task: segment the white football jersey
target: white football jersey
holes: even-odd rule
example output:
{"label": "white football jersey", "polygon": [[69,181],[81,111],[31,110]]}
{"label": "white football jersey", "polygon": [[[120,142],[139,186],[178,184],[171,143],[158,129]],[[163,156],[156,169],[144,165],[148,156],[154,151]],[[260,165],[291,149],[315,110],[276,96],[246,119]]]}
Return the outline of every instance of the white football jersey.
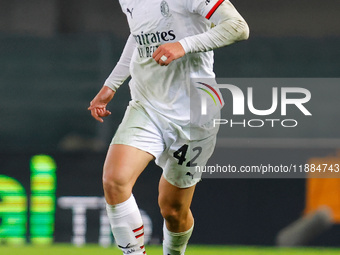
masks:
{"label": "white football jersey", "polygon": [[152,55],[159,45],[171,42],[176,42],[186,37],[206,32],[211,26],[210,17],[224,0],[120,0],[120,4],[124,13],[126,14],[131,34],[135,38],[136,47],[133,53],[130,64],[130,73],[131,77],[130,86],[132,100],[139,101],[148,108],[150,108],[167,117],[177,123],[182,125],[188,123],[190,118],[190,89],[195,89],[191,81],[192,78],[214,78],[213,65],[213,52],[191,53],[187,54],[183,57],[174,61],[167,66],[160,66],[152,57]]}

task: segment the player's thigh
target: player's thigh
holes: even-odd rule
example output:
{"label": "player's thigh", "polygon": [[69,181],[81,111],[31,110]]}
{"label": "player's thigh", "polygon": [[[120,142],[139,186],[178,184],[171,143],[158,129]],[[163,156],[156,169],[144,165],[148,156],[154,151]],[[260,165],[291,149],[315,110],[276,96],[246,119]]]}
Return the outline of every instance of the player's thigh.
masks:
{"label": "player's thigh", "polygon": [[159,183],[159,196],[158,200],[161,210],[165,211],[169,214],[187,213],[189,212],[190,207],[193,197],[196,185],[186,188],[180,188],[171,184],[165,179],[163,175],[162,176]]}
{"label": "player's thigh", "polygon": [[132,188],[138,177],[148,164],[154,157],[150,154],[142,150],[136,148],[132,146],[120,144],[112,144],[109,148],[104,165],[103,178],[104,184],[120,186],[123,187]]}

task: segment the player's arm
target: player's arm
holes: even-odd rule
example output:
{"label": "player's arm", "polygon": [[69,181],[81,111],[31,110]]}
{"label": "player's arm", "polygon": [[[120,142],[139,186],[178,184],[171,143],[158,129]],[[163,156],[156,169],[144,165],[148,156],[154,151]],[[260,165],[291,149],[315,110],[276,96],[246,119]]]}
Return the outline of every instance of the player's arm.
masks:
{"label": "player's arm", "polygon": [[136,43],[134,37],[130,34],[126,43],[124,49],[120,58],[113,70],[105,82],[104,85],[110,88],[114,91],[116,91],[130,75],[130,71],[129,69],[132,56],[136,46]]}
{"label": "player's arm", "polygon": [[106,117],[112,113],[106,109],[107,104],[111,101],[116,91],[130,75],[129,67],[130,65],[132,55],[135,48],[135,41],[132,35],[130,35],[127,41],[121,56],[119,60],[111,73],[104,83],[104,85],[95,97],[90,103],[90,107],[87,109],[91,111],[91,115],[98,121],[103,122],[102,117]]}
{"label": "player's arm", "polygon": [[[155,52],[153,56],[156,61],[161,65],[166,65],[174,60],[183,56],[187,53],[204,52],[229,45],[235,42],[248,39],[249,35],[249,27],[244,19],[230,2],[226,0],[227,1],[219,1],[203,16],[209,20],[216,26],[204,33],[183,38],[179,42],[163,44]],[[168,60],[162,63],[161,58],[164,54]]]}
{"label": "player's arm", "polygon": [[203,52],[226,46],[234,43],[240,41],[248,39],[249,35],[249,29],[248,25],[244,19],[230,2],[226,0],[227,1],[218,1],[209,12],[204,17],[208,19],[216,26],[204,33],[184,38],[179,41],[183,47],[186,53]]}

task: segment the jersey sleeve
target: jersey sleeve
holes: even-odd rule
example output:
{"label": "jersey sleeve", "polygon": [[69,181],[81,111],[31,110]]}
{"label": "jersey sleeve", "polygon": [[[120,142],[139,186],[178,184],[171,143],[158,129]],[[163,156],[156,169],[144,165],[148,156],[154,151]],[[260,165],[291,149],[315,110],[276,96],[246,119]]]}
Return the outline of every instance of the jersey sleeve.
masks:
{"label": "jersey sleeve", "polygon": [[[211,0],[209,3],[203,0],[195,0],[191,2],[200,3],[192,7],[191,12],[197,12],[201,15],[210,20],[216,26],[203,33],[183,38],[179,42],[182,46],[185,52],[188,53],[204,52],[229,45],[238,41],[245,40],[249,37],[249,28],[246,22],[243,18],[237,11],[233,5],[228,1]],[[203,7],[203,3],[207,5]]]}
{"label": "jersey sleeve", "polygon": [[135,40],[134,39],[132,35],[130,35],[127,41],[121,56],[119,60],[111,73],[104,83],[104,86],[108,86],[109,87],[114,91],[116,91],[130,75],[130,64],[132,56],[133,53],[136,46]]}
{"label": "jersey sleeve", "polygon": [[187,8],[189,11],[190,12],[199,14],[207,19],[211,19],[210,18],[217,9],[224,1],[229,1],[227,0],[191,0],[193,1],[188,0],[187,3]]}

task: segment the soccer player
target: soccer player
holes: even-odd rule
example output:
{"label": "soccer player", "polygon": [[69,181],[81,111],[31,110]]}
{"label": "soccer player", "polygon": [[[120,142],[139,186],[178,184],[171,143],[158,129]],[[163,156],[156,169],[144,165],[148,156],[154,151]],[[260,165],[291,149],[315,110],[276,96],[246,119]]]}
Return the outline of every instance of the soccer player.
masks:
{"label": "soccer player", "polygon": [[212,122],[213,114],[208,115],[212,118],[193,124],[190,118],[190,91],[198,90],[190,80],[194,78],[214,78],[213,67],[213,49],[231,44],[248,38],[249,30],[248,25],[230,2],[226,0],[120,0],[121,8],[126,15],[131,33],[127,41],[120,59],[100,91],[91,102],[89,109],[96,120],[103,122],[103,118],[112,113],[105,108],[121,84],[131,75],[130,88],[132,97],[123,119],[113,139],[108,151],[103,170],[103,184],[108,213],[114,237],[119,248],[126,254],[145,254],[143,224],[141,216],[132,192],[133,187],[138,177],[152,159],[164,170],[159,183],[159,206],[164,220],[163,235],[164,233],[163,250],[164,255],[184,254],[189,239],[193,230],[194,220],[190,207],[196,184],[201,178],[201,174],[195,171],[195,165],[204,166],[214,149],[218,127],[213,127]]}

